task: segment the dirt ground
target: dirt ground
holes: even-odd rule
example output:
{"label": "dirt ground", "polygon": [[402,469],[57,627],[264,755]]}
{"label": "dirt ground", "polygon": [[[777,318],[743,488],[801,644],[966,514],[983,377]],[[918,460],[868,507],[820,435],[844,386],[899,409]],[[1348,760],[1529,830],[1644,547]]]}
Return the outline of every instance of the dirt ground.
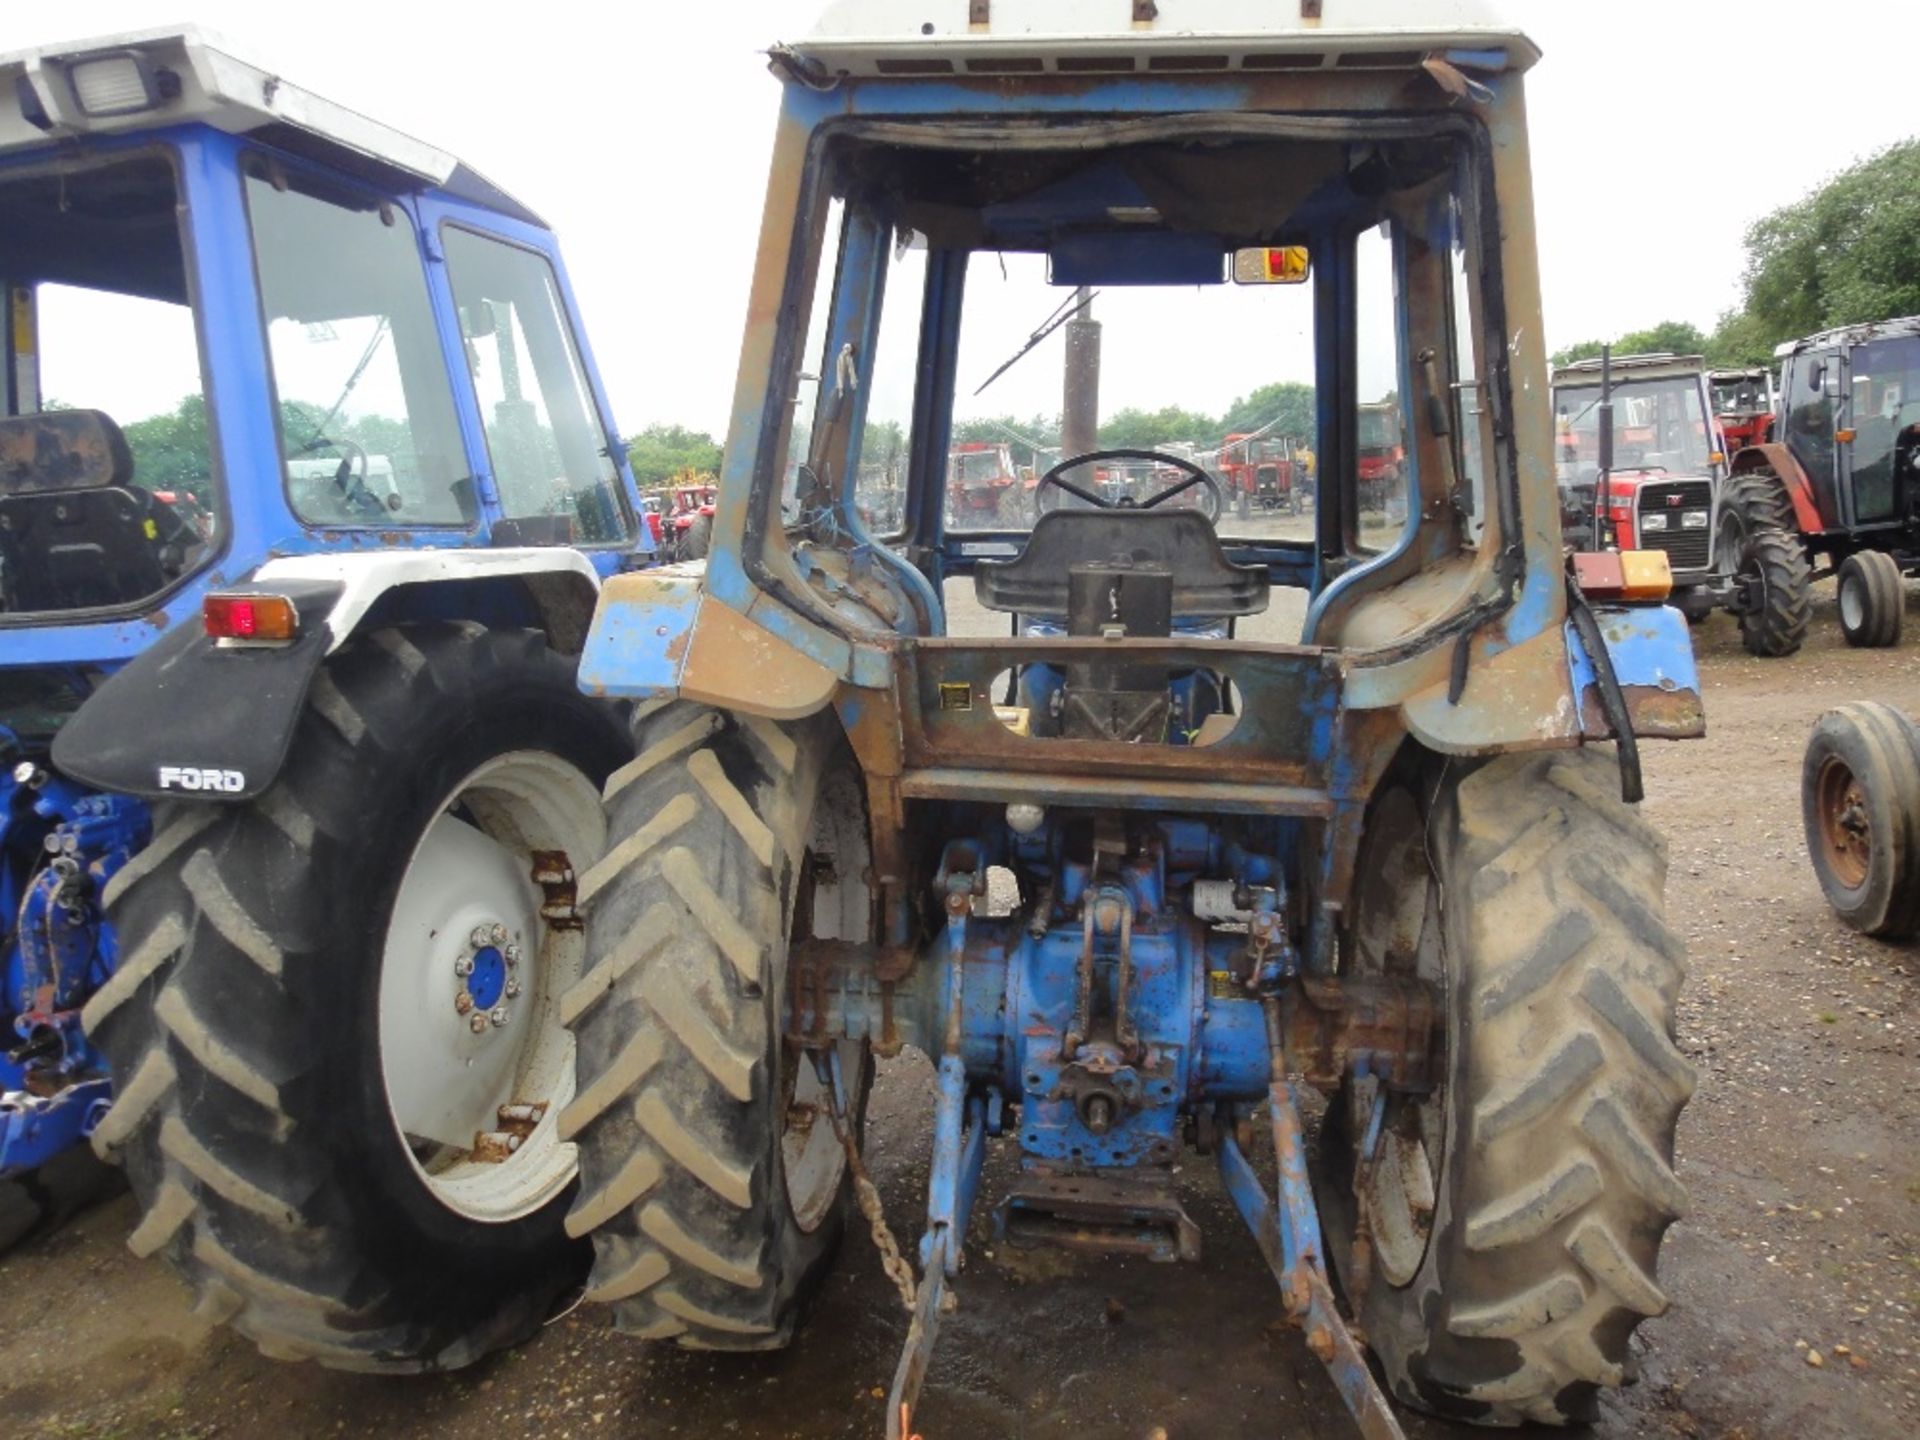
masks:
{"label": "dirt ground", "polygon": [[[1879,697],[1920,715],[1920,648],[1855,653],[1842,646],[1827,593],[1805,652],[1784,663],[1749,660],[1724,616],[1697,632],[1712,735],[1702,743],[1649,747],[1647,811],[1671,839],[1670,909],[1689,939],[1693,966],[1680,1013],[1681,1044],[1700,1069],[1700,1087],[1679,1128],[1679,1171],[1693,1208],[1670,1234],[1660,1274],[1674,1308],[1639,1331],[1640,1383],[1607,1401],[1597,1435],[1858,1440],[1920,1434],[1920,951],[1860,940],[1830,917],[1806,862],[1798,812],[1799,756],[1815,716],[1840,700]],[[788,1353],[741,1359],[646,1348],[610,1333],[587,1311],[557,1317],[534,1343],[454,1376],[382,1381],[275,1363],[195,1317],[172,1275],[124,1250],[135,1209],[124,1194],[0,1260],[0,1431],[27,1436],[454,1437],[873,1437],[906,1321],[862,1232],[853,1229],[809,1327]],[[1206,1238],[1205,1258],[1187,1269],[999,1251],[977,1231],[959,1310],[947,1321],[919,1420],[929,1440],[1229,1440],[1352,1435],[1329,1382],[1280,1317],[1280,1296],[1204,1161],[1189,1160],[1179,1181]],[[871,1116],[871,1164],[895,1229],[912,1236],[923,1201],[932,1092],[924,1066],[907,1057],[884,1071]],[[1406,1417],[1414,1440],[1456,1440],[1477,1432]]]}

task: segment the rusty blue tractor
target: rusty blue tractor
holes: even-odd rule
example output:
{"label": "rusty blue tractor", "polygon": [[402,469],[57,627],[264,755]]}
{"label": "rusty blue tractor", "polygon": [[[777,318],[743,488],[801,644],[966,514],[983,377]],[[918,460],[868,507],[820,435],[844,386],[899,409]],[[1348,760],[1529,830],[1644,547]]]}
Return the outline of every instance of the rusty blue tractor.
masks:
{"label": "rusty blue tractor", "polygon": [[574,872],[602,843],[599,783],[629,752],[619,715],[578,692],[572,666],[601,577],[650,561],[635,490],[576,317],[553,234],[534,214],[451,156],[331,103],[202,33],[176,28],[0,55],[0,577],[0,1196],[0,1242],[49,1219],[61,1194],[50,1175],[93,1148],[123,1165],[141,1210],[131,1245],[175,1264],[207,1317],[229,1321],[268,1352],[357,1369],[412,1370],[459,1364],[531,1331],[584,1269],[586,1250],[561,1229],[577,1170],[556,1121],[572,1089],[572,1042],[554,1015],[585,949],[571,902]]}
{"label": "rusty blue tractor", "polygon": [[[568,1226],[597,1250],[588,1292],[632,1335],[704,1348],[765,1349],[788,1341],[856,1192],[911,1313],[887,1417],[890,1436],[938,1419],[939,1371],[917,1407],[978,1201],[1008,1244],[1058,1242],[1178,1261],[1203,1243],[1173,1176],[1188,1151],[1211,1155],[1307,1336],[1366,1435],[1399,1434],[1389,1399],[1491,1425],[1579,1420],[1630,1373],[1633,1326],[1666,1307],[1655,1255],[1684,1198],[1671,1167],[1674,1126],[1694,1079],[1671,1037],[1685,954],[1663,912],[1664,846],[1638,813],[1641,742],[1702,733],[1698,679],[1662,556],[1562,554],[1521,85],[1535,46],[1472,4],[1278,5],[1219,0],[1051,8],[1031,0],[910,7],[846,0],[805,41],[771,51],[784,94],[710,552],[704,564],[615,578],[604,588],[581,662],[585,689],[634,702],[636,757],[608,781],[608,851],[582,880],[589,968],[561,1005],[578,1041],[578,1092],[560,1119],[583,1172]],[[931,1174],[916,1275],[896,1248],[857,1155],[874,1060],[914,1046],[937,1067]],[[1202,463],[1227,434],[1291,436],[1319,459],[1309,513],[1237,516]],[[943,499],[954,444],[1005,441],[1034,503],[956,518]],[[1404,447],[1390,495],[1362,485],[1362,413],[1388,406]],[[1020,1173],[1004,1195],[980,1196],[988,1144],[1017,1149]]]}

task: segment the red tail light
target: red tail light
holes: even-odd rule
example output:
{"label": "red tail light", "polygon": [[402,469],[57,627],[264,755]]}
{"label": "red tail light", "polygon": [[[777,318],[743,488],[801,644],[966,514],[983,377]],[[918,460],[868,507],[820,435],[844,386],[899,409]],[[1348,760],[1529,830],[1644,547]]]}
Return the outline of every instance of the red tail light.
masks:
{"label": "red tail light", "polygon": [[203,600],[203,617],[207,634],[214,638],[269,643],[289,643],[298,636],[298,618],[291,600],[283,596],[264,594],[210,594]]}

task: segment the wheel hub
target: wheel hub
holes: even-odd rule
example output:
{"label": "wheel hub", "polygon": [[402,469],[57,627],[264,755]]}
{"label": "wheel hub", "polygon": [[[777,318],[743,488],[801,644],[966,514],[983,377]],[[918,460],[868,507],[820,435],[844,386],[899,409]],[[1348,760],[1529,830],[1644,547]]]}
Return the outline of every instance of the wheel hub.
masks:
{"label": "wheel hub", "polygon": [[465,950],[454,963],[454,974],[459,983],[454,998],[455,1013],[468,1019],[470,1032],[477,1035],[507,1026],[512,1016],[512,1003],[521,995],[523,986],[516,972],[522,957],[522,947],[511,939],[507,925],[496,920],[474,926]]}
{"label": "wheel hub", "polygon": [[1820,772],[1817,783],[1818,809],[1822,842],[1833,874],[1849,889],[1858,889],[1868,878],[1872,856],[1871,833],[1865,796],[1859,783],[1848,766],[1831,758]]}

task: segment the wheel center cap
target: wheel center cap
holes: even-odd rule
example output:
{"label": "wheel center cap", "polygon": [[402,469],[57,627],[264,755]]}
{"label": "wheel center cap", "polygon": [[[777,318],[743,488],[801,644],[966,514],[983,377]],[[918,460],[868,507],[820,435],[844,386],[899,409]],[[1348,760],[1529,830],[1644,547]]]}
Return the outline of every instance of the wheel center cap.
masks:
{"label": "wheel center cap", "polygon": [[520,945],[512,942],[506,925],[496,922],[475,927],[462,954],[455,961],[454,970],[458,985],[454,998],[455,1012],[469,1018],[470,1027],[476,1035],[506,1026],[511,1016],[511,1005],[523,988],[515,972],[521,957]]}

